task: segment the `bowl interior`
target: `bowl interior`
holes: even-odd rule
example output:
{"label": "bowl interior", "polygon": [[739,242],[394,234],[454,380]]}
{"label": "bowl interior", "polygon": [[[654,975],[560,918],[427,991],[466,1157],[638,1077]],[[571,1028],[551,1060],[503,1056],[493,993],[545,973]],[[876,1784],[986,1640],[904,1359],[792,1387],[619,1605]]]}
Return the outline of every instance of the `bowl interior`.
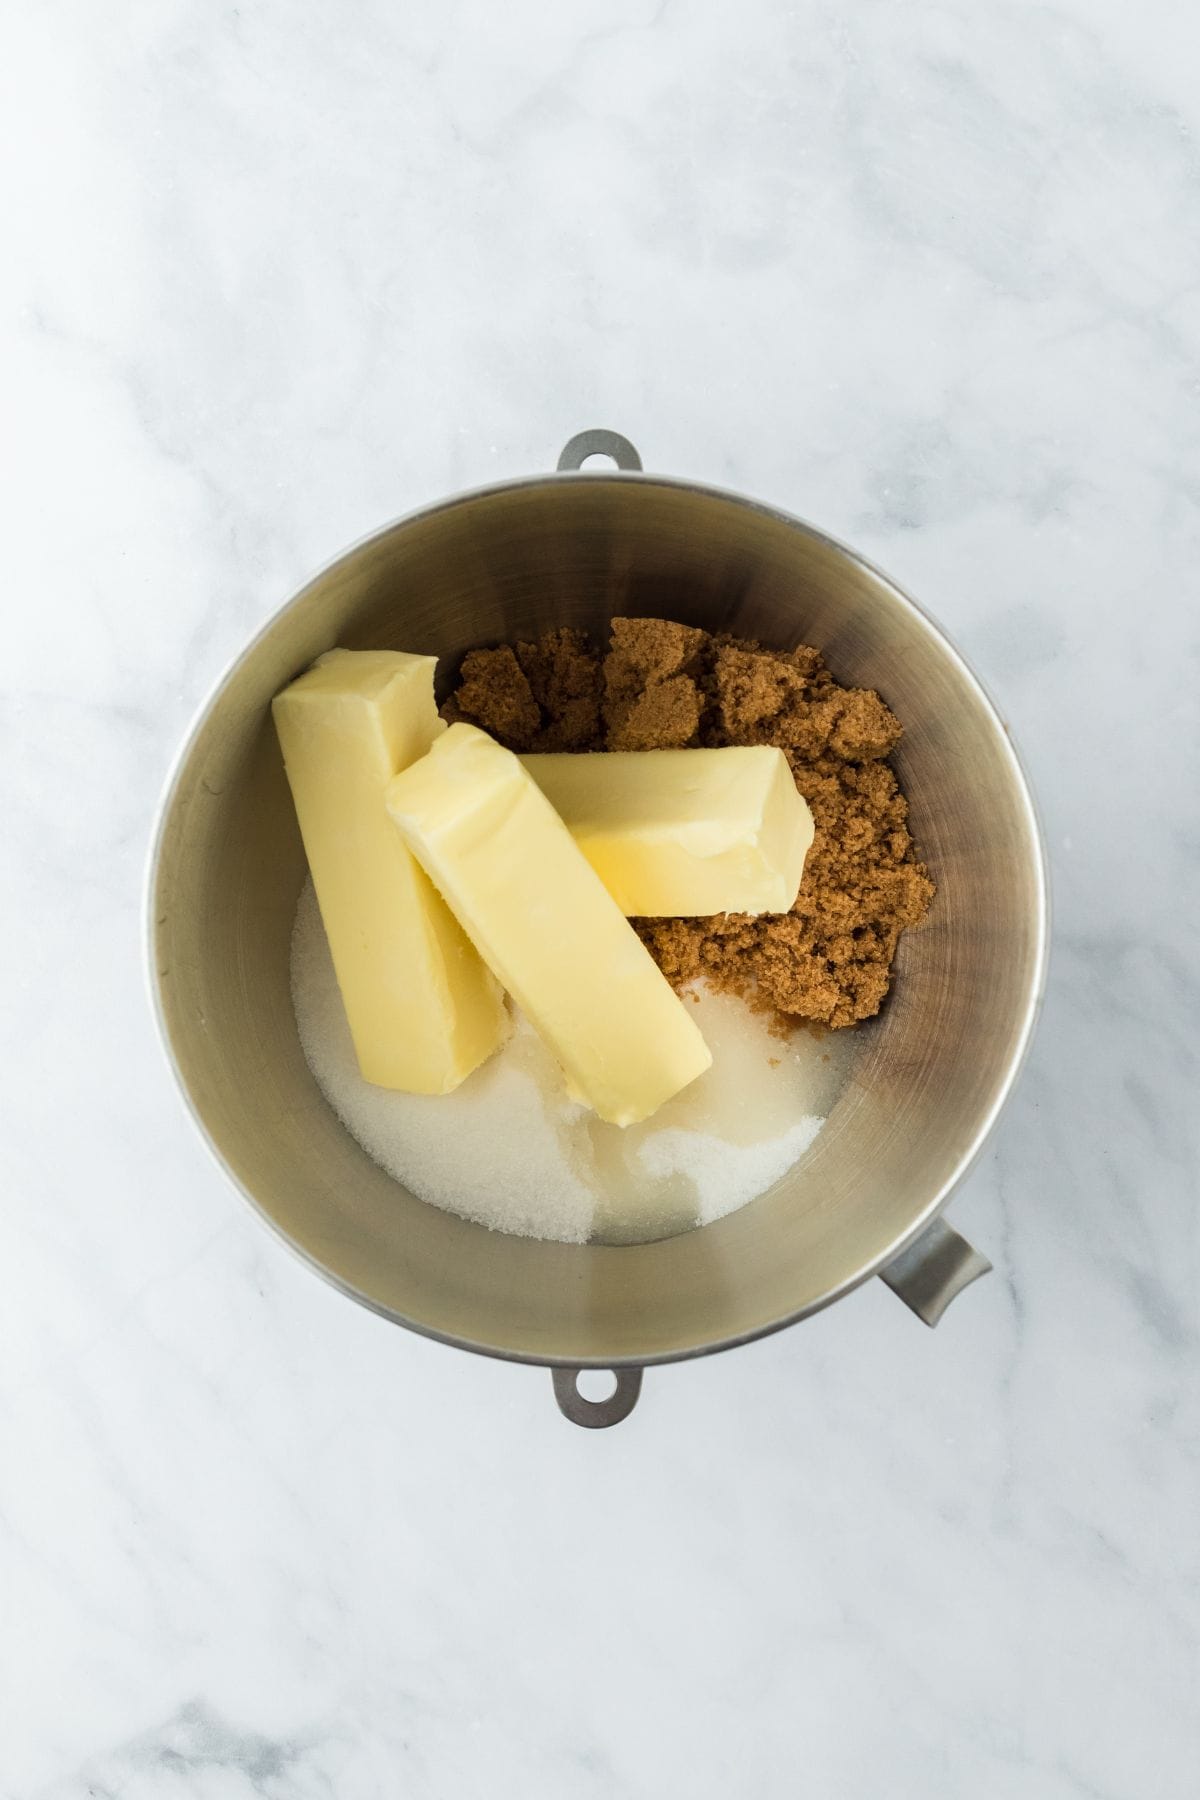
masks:
{"label": "bowl interior", "polygon": [[[1044,964],[1044,887],[1037,826],[1004,728],[960,658],[921,612],[875,570],[798,523],[731,496],[653,478],[550,477],[462,497],[389,528],[335,563],[278,615],[236,664],[198,724],[168,796],[151,893],[152,957],[165,1031],[193,1110],[229,1173],[292,1246],[348,1293],[412,1327],[476,1349],[537,1361],[608,1364],[686,1356],[753,1336],[828,1302],[883,1264],[940,1206],[976,1151],[1008,1089],[1031,1026]],[[752,1205],[700,1231],[638,1247],[566,1246],[505,1237],[427,1207],[384,1174],[344,1131],[316,1087],[300,1050],[289,997],[289,935],[306,867],[268,708],[273,695],[328,646],[393,647],[457,658],[465,649],[571,624],[599,633],[616,613],[665,616],[787,647],[816,643],[841,682],[878,688],[906,726],[897,762],[918,844],[940,888],[927,925],[904,937],[893,991],[880,1019],[858,1029],[851,1084],[800,1167]]]}

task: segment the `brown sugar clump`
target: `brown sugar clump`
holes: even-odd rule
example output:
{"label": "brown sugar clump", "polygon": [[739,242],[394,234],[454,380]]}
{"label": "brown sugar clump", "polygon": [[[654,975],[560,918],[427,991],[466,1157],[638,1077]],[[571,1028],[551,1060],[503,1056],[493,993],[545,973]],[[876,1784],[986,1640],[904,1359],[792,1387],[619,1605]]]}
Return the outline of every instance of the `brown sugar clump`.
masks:
{"label": "brown sugar clump", "polygon": [[713,682],[718,730],[729,741],[750,742],[761,732],[807,700],[807,685],[803,674],[768,653],[743,649],[731,644],[716,648],[713,659]]}
{"label": "brown sugar clump", "polygon": [[561,627],[535,642],[468,652],[461,665],[458,684],[441,711],[447,722],[466,721],[481,727],[510,749],[518,751],[582,751],[602,748],[601,711],[603,676],[600,658],[581,632]]}
{"label": "brown sugar clump", "polygon": [[610,650],[605,660],[605,679],[610,691],[618,678],[632,680],[634,691],[639,692],[650,684],[682,673],[695,671],[700,656],[708,641],[708,635],[700,629],[660,619],[614,617],[610,623]]}
{"label": "brown sugar clump", "polygon": [[603,666],[605,696],[603,712],[608,750],[629,750],[681,747],[697,742],[703,706],[699,676],[699,659],[707,641],[705,632],[660,619],[612,619],[611,647]]}
{"label": "brown sugar clump", "polygon": [[936,892],[907,829],[907,804],[886,759],[901,737],[901,724],[875,691],[840,687],[811,645],[784,652],[656,619],[613,619],[611,648],[602,661],[579,632],[559,631],[513,650],[473,652],[464,661],[460,685],[444,710],[447,717],[469,717],[514,748],[645,750],[690,745],[772,744],[784,749],[797,786],[812,810],[815,832],[797,901],[789,914],[638,920],[634,924],[667,978],[679,986],[702,976],[714,987],[737,993],[792,1023],[811,1020],[835,1029],[875,1015],[887,994],[899,935],[923,919]]}
{"label": "brown sugar clump", "polygon": [[528,680],[511,647],[470,651],[463,660],[458,687],[443,714],[451,721],[460,720],[479,725],[511,750],[529,750],[541,727],[541,713]]}
{"label": "brown sugar clump", "polygon": [[584,634],[569,627],[549,632],[536,643],[518,643],[515,654],[542,715],[536,746],[540,751],[580,751],[600,747],[603,671]]}
{"label": "brown sugar clump", "polygon": [[873,690],[846,690],[837,704],[838,711],[828,744],[835,755],[847,761],[864,761],[887,756],[897,744],[902,734],[901,724]]}
{"label": "brown sugar clump", "polygon": [[678,675],[651,685],[635,698],[616,724],[610,724],[605,747],[611,750],[634,751],[683,747],[697,743],[702,707],[700,692],[695,681],[686,676]]}

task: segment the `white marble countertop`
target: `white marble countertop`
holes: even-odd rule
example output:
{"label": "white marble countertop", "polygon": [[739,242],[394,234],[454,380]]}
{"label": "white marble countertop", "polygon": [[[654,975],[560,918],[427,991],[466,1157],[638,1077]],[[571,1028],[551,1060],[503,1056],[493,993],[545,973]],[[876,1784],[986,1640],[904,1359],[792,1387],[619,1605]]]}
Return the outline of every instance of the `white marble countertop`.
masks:
{"label": "white marble countertop", "polygon": [[[3,1039],[4,1302],[0,1308],[0,1794],[69,1800],[722,1798],[1192,1800],[1198,1765],[1197,1178],[1187,1099],[1195,1096],[1200,273],[1200,27],[1168,0],[1002,5],[611,0],[206,7],[183,0],[51,1],[5,19],[5,543],[1,893],[9,956]],[[1057,943],[1045,1019],[1018,1096],[951,1215],[997,1265],[928,1333],[876,1282],[803,1326],[730,1355],[654,1373],[627,1425],[584,1434],[557,1416],[546,1376],[421,1342],[347,1302],[284,1254],[214,1167],[182,1111],[149,1022],[139,933],[143,859],[165,768],[197,702],[246,635],[338,548],[420,500],[549,464],[572,431],[594,423],[627,431],[653,468],[718,481],[796,510],[875,557],[942,618],[997,692],[1038,786],[1054,865]]]}

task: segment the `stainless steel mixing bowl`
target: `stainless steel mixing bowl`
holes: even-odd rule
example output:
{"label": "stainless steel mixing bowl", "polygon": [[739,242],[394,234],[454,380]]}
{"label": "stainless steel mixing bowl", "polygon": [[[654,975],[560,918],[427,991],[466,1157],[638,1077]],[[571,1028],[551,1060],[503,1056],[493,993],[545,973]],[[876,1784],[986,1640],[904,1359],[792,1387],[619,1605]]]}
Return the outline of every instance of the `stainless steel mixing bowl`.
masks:
{"label": "stainless steel mixing bowl", "polygon": [[[916,603],[858,555],[795,519],[740,496],[644,473],[627,440],[596,431],[571,441],[556,472],[454,497],[389,526],[340,558],[285,606],[240,656],[202,712],[170,782],[153,857],[149,903],[152,980],[168,1050],[197,1121],[230,1177],[289,1245],[342,1291],[399,1323],[465,1349],[551,1367],[561,1408],[581,1424],[611,1425],[635,1404],[643,1366],[726,1349],[806,1317],[879,1272],[929,1324],[986,1262],[937,1216],[981,1148],[1012,1086],[1034,1025],[1047,959],[1045,859],[1030,793],[1006,729],[965,661]],[[305,862],[268,708],[273,695],[330,645],[407,648],[455,660],[469,647],[526,637],[565,623],[601,634],[611,614],[655,614],[785,647],[815,643],[842,682],[878,688],[906,727],[896,762],[917,840],[939,886],[929,923],[903,938],[893,991],[879,1019],[861,1027],[850,1085],[803,1163],[755,1203],[699,1231],[632,1247],[571,1246],[502,1236],[429,1207],[392,1181],[346,1133],[316,1087],[300,1049],[289,993],[289,940]],[[597,1403],[579,1393],[576,1372],[593,1366],[617,1371],[616,1393]],[[579,472],[583,458],[606,452],[619,472]]]}

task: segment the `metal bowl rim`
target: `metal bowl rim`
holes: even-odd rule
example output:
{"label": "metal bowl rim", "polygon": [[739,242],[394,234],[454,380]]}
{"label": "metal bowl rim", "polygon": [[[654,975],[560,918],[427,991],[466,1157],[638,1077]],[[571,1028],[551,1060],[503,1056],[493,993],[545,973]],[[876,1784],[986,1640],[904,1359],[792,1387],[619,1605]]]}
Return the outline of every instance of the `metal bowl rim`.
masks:
{"label": "metal bowl rim", "polygon": [[[152,830],[143,885],[144,966],[150,1003],[162,1049],[185,1107],[214,1161],[268,1229],[297,1259],[343,1295],[394,1324],[451,1347],[500,1360],[540,1367],[612,1369],[657,1366],[713,1355],[767,1337],[825,1309],[858,1288],[902,1253],[941,1212],[982,1155],[1026,1062],[1044,998],[1049,964],[1051,902],[1044,830],[1027,772],[999,709],[979,675],[933,615],[873,561],[839,539],[787,510],[716,485],[641,471],[601,474],[588,471],[556,471],[479,485],[410,510],[362,536],[325,563],[272,614],[225,666],[200,702],[165,779]],[[157,875],[165,830],[183,771],[204,723],[237,669],[271,633],[279,620],[340,565],[391,533],[480,499],[582,481],[619,487],[634,484],[675,489],[755,511],[824,545],[880,582],[942,644],[994,723],[1003,742],[1022,801],[1034,849],[1036,902],[1035,954],[1017,1043],[995,1098],[951,1176],[937,1190],[916,1220],[877,1257],[818,1300],[746,1332],[670,1351],[611,1358],[537,1356],[441,1332],[371,1298],[296,1243],[231,1168],[197,1110],[176,1058],[164,1009],[155,953]]]}

